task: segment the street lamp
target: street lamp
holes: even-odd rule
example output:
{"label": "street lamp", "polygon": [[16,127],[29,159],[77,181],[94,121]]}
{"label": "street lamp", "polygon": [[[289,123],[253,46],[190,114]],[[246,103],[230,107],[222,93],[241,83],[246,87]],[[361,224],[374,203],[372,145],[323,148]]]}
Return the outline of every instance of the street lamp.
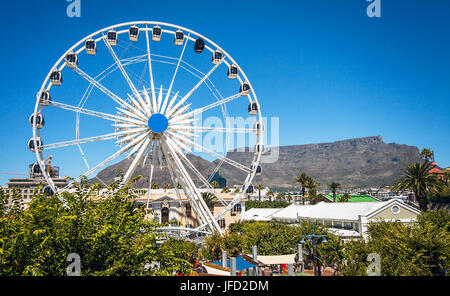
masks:
{"label": "street lamp", "polygon": [[[320,272],[318,264],[319,259],[317,255],[317,250],[316,248],[318,243],[322,242],[324,243],[328,242],[326,238],[326,235],[321,235],[315,234],[315,224],[313,221],[312,226],[312,234],[308,235],[302,235],[302,237],[300,243],[303,244],[306,242],[312,242],[313,256],[314,276],[320,276]],[[322,241],[319,240],[323,237]]]}

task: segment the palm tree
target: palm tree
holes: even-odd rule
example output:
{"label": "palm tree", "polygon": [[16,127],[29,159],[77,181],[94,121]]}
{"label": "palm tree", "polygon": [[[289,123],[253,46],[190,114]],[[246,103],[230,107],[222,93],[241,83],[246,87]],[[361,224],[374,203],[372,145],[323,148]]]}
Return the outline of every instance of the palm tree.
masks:
{"label": "palm tree", "polygon": [[424,149],[423,148],[421,152],[421,156],[424,160],[431,161],[434,157],[434,153],[429,149],[425,148]]}
{"label": "palm tree", "polygon": [[338,202],[348,202],[350,200],[351,196],[347,193],[343,194],[343,195],[338,197]]}
{"label": "palm tree", "polygon": [[292,196],[289,192],[286,198],[290,203],[292,200]]}
{"label": "palm tree", "polygon": [[332,190],[333,196],[333,202],[337,201],[336,200],[336,192],[337,190],[340,186],[340,184],[336,182],[332,182],[332,183],[328,185],[331,190]]}
{"label": "palm tree", "polygon": [[316,182],[312,177],[308,177],[306,181],[306,188],[310,189],[308,190],[313,190],[317,189],[320,185],[320,183]]}
{"label": "palm tree", "polygon": [[170,184],[166,183],[163,185],[163,188],[165,193],[167,189],[171,189],[172,187]]}
{"label": "palm tree", "polygon": [[153,182],[151,183],[151,187],[149,188],[154,189],[159,189],[160,188],[158,184]]}
{"label": "palm tree", "polygon": [[240,192],[239,186],[238,188],[237,186],[234,190],[234,193],[237,194]]}
{"label": "palm tree", "polygon": [[307,198],[310,200],[311,204],[315,204],[326,199],[326,198],[323,194],[319,193],[318,192],[316,188],[315,188],[308,190]]}
{"label": "palm tree", "polygon": [[398,191],[409,190],[414,192],[415,196],[418,200],[421,211],[427,211],[428,195],[443,190],[444,186],[444,182],[438,179],[433,175],[428,173],[432,167],[431,163],[426,158],[424,163],[417,163],[411,164],[406,167],[404,172],[400,179],[396,183],[393,190]]}
{"label": "palm tree", "polygon": [[259,197],[259,201],[261,201],[261,190],[265,189],[264,188],[261,184],[259,184],[254,188],[258,190]]}
{"label": "palm tree", "polygon": [[304,200],[306,185],[307,181],[309,177],[303,172],[302,173],[298,173],[300,174],[295,178],[295,182],[299,183],[301,185],[302,191],[302,200],[303,204],[305,204],[305,200]]}
{"label": "palm tree", "polygon": [[214,189],[219,188],[219,183],[218,182],[214,180],[214,181],[211,182],[211,185]]}
{"label": "palm tree", "polygon": [[214,205],[217,198],[215,195],[209,192],[202,192],[201,195],[206,204],[210,210],[214,208]]}
{"label": "palm tree", "polygon": [[268,196],[269,196],[271,201],[272,201],[274,196],[274,192],[270,189],[269,189],[266,194]]}
{"label": "palm tree", "polygon": [[226,186],[224,187],[223,188],[221,192],[224,193],[228,193],[232,191]]}
{"label": "palm tree", "polygon": [[283,200],[285,196],[284,195],[282,192],[279,192],[278,194],[277,192],[276,199],[280,201],[281,200]]}

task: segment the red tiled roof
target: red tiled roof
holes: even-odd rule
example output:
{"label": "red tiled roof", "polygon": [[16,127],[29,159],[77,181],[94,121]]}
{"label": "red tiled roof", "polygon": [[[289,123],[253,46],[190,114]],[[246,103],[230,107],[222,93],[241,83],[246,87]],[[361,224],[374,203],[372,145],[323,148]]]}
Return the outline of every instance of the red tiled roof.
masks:
{"label": "red tiled roof", "polygon": [[430,168],[429,173],[436,174],[444,174],[444,172],[438,168],[436,167],[435,167],[431,169]]}

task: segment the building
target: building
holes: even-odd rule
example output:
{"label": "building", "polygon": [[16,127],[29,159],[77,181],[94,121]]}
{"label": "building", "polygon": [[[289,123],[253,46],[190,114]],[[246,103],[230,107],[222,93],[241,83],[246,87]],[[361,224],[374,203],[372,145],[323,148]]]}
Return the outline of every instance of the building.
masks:
{"label": "building", "polygon": [[272,220],[272,216],[277,212],[283,209],[281,208],[253,208],[249,210],[244,212],[243,212],[241,216],[242,216],[241,220],[244,221],[268,221]]}
{"label": "building", "polygon": [[438,167],[436,162],[432,162],[431,164],[433,167],[429,170],[429,174],[431,174],[435,176],[436,178],[440,180],[445,181],[445,174],[444,170]]}
{"label": "building", "polygon": [[[12,201],[12,195],[15,190],[22,199],[24,205],[28,204],[32,198],[36,194],[43,193],[46,181],[38,164],[39,163],[29,164],[28,178],[11,178],[7,184],[7,188],[3,190],[5,191],[6,195],[9,195],[8,208]],[[51,156],[45,161],[45,167],[47,171],[51,177],[56,187],[65,187],[68,183],[68,178],[59,178],[59,167],[54,166],[50,166]]]}
{"label": "building", "polygon": [[[142,207],[146,208],[148,201],[149,214],[149,218],[153,219],[160,223],[170,223],[174,225],[179,225],[188,228],[195,228],[200,226],[198,222],[194,211],[191,207],[189,201],[181,190],[179,196],[176,189],[150,189],[150,196],[148,193],[148,189],[139,189],[137,193],[141,196],[136,199],[137,204]],[[246,199],[244,198],[230,211],[223,218],[218,221],[219,226],[224,230],[228,228],[230,224],[238,222],[241,218],[241,213],[245,211],[245,203]],[[220,198],[226,202],[232,201],[235,197],[235,193],[222,193],[220,189],[216,189],[214,193],[218,198],[214,204],[214,206],[210,208],[211,213],[216,216],[224,210],[225,205],[220,202]],[[211,192],[207,189],[198,189],[200,193]]]}
{"label": "building", "polygon": [[349,202],[337,203],[321,202],[315,205],[291,205],[279,211],[275,212],[272,216],[272,220],[290,223],[297,223],[303,220],[313,221],[329,227],[330,232],[334,233],[340,237],[342,242],[356,238],[362,238],[367,239],[367,228],[369,223],[376,223],[380,221],[398,221],[404,223],[415,223],[420,212],[415,208],[398,199],[393,199],[383,202]]}

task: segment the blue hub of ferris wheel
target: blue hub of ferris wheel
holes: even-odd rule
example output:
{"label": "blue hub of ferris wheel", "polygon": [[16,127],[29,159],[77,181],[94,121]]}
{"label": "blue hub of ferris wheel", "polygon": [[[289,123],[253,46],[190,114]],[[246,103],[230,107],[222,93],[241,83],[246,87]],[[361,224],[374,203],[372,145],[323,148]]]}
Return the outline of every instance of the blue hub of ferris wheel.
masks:
{"label": "blue hub of ferris wheel", "polygon": [[165,115],[158,113],[154,113],[156,114],[151,115],[148,121],[148,126],[152,132],[153,131],[155,133],[161,133],[165,131],[167,129],[168,125],[168,120]]}

